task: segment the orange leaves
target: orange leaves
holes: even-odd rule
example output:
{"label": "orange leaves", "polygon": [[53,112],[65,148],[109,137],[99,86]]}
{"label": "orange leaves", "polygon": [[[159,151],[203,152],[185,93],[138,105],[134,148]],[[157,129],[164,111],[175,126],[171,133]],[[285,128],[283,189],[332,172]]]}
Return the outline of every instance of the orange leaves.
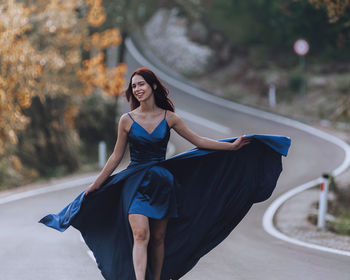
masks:
{"label": "orange leaves", "polygon": [[83,68],[81,72],[81,78],[84,83],[96,87],[103,87],[103,86],[106,82],[106,74],[104,62],[104,55],[103,53],[99,53],[98,55],[88,60],[84,60],[83,63]]}
{"label": "orange leaves", "polygon": [[[18,130],[23,130],[30,120],[24,116],[22,110],[30,107],[34,95],[44,99],[46,95],[71,94],[79,94],[77,88],[81,88],[81,83],[78,77],[71,70],[79,67],[81,60],[81,47],[83,36],[87,35],[86,25],[82,24],[84,20],[79,18],[76,12],[77,7],[81,4],[81,0],[66,1],[58,0],[36,0],[31,7],[13,0],[4,0],[0,6],[0,126],[0,146],[5,148],[9,144],[17,145],[17,134]],[[1,151],[6,152],[6,148]]]}
{"label": "orange leaves", "polygon": [[114,46],[113,47],[117,46],[121,43],[122,39],[119,30],[116,28],[112,28],[114,29],[109,29],[101,33],[97,33],[97,32],[91,35],[86,41],[84,45],[85,50],[96,49],[105,49],[110,46]]}
{"label": "orange leaves", "polygon": [[20,160],[17,156],[11,156],[12,165],[16,171],[21,172],[23,168],[22,164]]}
{"label": "orange leaves", "polygon": [[[127,70],[126,64],[121,64],[114,68],[107,68],[104,61],[106,56],[100,51],[106,49],[109,47],[117,47],[122,41],[120,33],[117,28],[112,28],[100,33],[97,32],[93,34],[85,41],[84,46],[85,50],[89,50],[96,55],[88,60],[83,61],[83,67],[79,73],[80,78],[86,87],[83,93],[87,94],[91,92],[94,87],[102,88],[107,95],[116,95],[120,94],[125,82],[123,77]],[[87,16],[87,20],[89,24],[95,27],[100,26],[105,21],[106,17],[102,5],[103,0],[85,0],[86,4],[90,6],[90,8]]]}
{"label": "orange leaves", "polygon": [[86,3],[86,4],[90,6],[90,8],[87,15],[87,19],[88,23],[92,26],[97,27],[104,23],[104,22],[106,19],[106,15],[104,11],[104,9],[102,5],[103,0],[87,0]]}
{"label": "orange leaves", "polygon": [[75,118],[79,111],[79,109],[76,105],[72,105],[74,106],[69,107],[67,111],[64,113],[64,117],[65,121],[70,128],[73,128],[75,123],[74,122]]}
{"label": "orange leaves", "polygon": [[346,9],[350,8],[350,0],[309,0],[309,2],[319,8],[322,6],[326,8],[330,22],[336,22],[339,18],[346,10]]}
{"label": "orange leaves", "polygon": [[21,108],[28,108],[31,104],[31,99],[34,94],[34,80],[40,76],[42,71],[40,66],[36,60],[35,51],[31,43],[24,34],[33,27],[29,23],[29,18],[31,9],[25,7],[23,3],[18,3],[13,0],[9,0],[0,6],[0,57],[1,61],[0,66],[0,138],[0,146],[6,147],[5,143],[17,144],[18,140],[16,135],[16,131],[24,128],[29,120],[21,113]]}
{"label": "orange leaves", "polygon": [[116,47],[117,46],[121,43],[122,39],[118,29],[116,28],[112,28],[114,29],[109,29],[105,31],[101,34],[101,48],[106,48],[110,46]]}
{"label": "orange leaves", "polygon": [[125,76],[127,69],[127,65],[124,63],[120,63],[117,67],[110,69],[107,70],[107,79],[106,83],[103,88],[104,92],[108,94],[109,95],[117,95],[121,94],[123,88],[125,83],[124,74]]}
{"label": "orange leaves", "polygon": [[[124,85],[124,75],[127,69],[125,63],[113,68],[107,68],[105,64],[105,57],[101,51],[111,47],[117,47],[122,41],[119,30],[115,28],[88,36],[88,24],[97,27],[105,21],[106,17],[102,4],[102,0],[28,0],[24,3],[32,3],[30,6],[15,0],[2,0],[0,6],[0,148],[0,153],[5,152],[7,143],[16,144],[18,131],[23,130],[30,120],[23,114],[23,110],[32,106],[32,97],[39,97],[41,101],[48,96],[52,97],[63,96],[67,98],[73,98],[82,94],[87,94],[94,88],[101,88],[107,95],[115,95],[120,93]],[[78,113],[78,108],[71,104],[64,114],[64,121],[69,127],[74,128],[74,116]],[[97,54],[90,59],[83,62],[81,67],[83,44],[85,49]],[[89,8],[86,18],[82,18],[77,11],[84,6],[84,2]]]}
{"label": "orange leaves", "polygon": [[83,60],[83,67],[79,74],[83,83],[87,86],[86,93],[90,93],[93,87],[97,87],[103,89],[104,92],[109,95],[116,95],[120,94],[125,83],[124,76],[127,70],[127,66],[123,63],[114,68],[106,68],[104,61],[104,53],[99,53],[98,55],[88,60]]}

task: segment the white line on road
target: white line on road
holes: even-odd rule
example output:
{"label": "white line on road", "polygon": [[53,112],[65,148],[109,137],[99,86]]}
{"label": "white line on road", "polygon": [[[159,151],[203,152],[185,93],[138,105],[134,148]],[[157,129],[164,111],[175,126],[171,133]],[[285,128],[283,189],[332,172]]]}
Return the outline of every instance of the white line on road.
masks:
{"label": "white line on road", "polygon": [[204,118],[198,116],[188,112],[182,110],[176,109],[176,111],[181,117],[190,121],[206,127],[210,129],[215,130],[218,132],[224,133],[225,134],[229,134],[232,132],[230,128],[217,123]]}
{"label": "white line on road", "polygon": [[273,202],[268,208],[265,213],[263,217],[263,225],[266,231],[272,235],[278,238],[296,245],[302,246],[323,251],[328,252],[334,253],[346,256],[350,256],[350,252],[348,251],[340,250],[309,243],[290,237],[284,234],[277,230],[273,223],[273,218],[279,207],[286,201],[293,196],[316,185],[321,183],[322,179],[323,178],[319,178],[302,185],[287,192],[282,195],[275,200]]}
{"label": "white line on road", "polygon": [[[87,185],[94,181],[99,173],[94,174],[96,175],[91,175],[72,180],[65,182],[59,183],[52,185],[48,184],[47,186],[40,187],[40,188],[9,195],[2,198],[0,198],[0,205],[27,198],[39,195],[62,190],[71,188],[84,185]],[[175,146],[172,142],[168,142],[167,157],[170,157],[175,154]]]}
{"label": "white line on road", "polygon": [[13,194],[2,198],[0,198],[0,205],[26,198],[27,198],[38,195],[52,192],[56,191],[60,191],[66,189],[79,186],[84,185],[90,184],[96,178],[95,174],[94,176],[89,175],[91,176],[88,176],[61,183],[56,184],[51,186],[45,186],[38,189],[22,192],[17,194]]}
{"label": "white line on road", "polygon": [[[288,118],[236,103],[216,96],[186,84],[173,78],[162,71],[157,67],[143,57],[136,48],[132,41],[128,38],[125,42],[129,51],[136,60],[142,65],[153,69],[160,78],[176,88],[180,89],[188,94],[221,106],[227,108],[244,113],[285,125],[301,130],[338,146],[344,150],[345,156],[344,160],[337,168],[333,170],[332,175],[337,176],[346,170],[350,165],[350,146],[342,140],[332,135],[310,126]],[[271,235],[287,242],[306,247],[344,255],[348,255],[348,251],[339,250],[304,242],[289,237],[278,231],[273,224],[273,218],[276,213],[278,208],[289,198],[302,191],[312,187],[322,179],[320,177],[295,188],[289,191],[273,202],[265,212],[263,220],[263,228]]]}
{"label": "white line on road", "polygon": [[[94,181],[98,173],[97,174],[84,177],[77,179],[71,180],[66,182],[58,183],[59,184],[45,186],[40,188],[22,192],[17,194],[13,194],[2,198],[0,198],[0,205],[8,203],[27,198],[39,195],[62,190],[76,187],[78,186],[87,185]],[[170,157],[175,154],[175,146],[172,142],[168,142],[167,157]],[[92,252],[93,251],[87,250],[87,254],[92,260],[96,262],[96,261]],[[80,240],[85,243],[83,238],[80,234]]]}

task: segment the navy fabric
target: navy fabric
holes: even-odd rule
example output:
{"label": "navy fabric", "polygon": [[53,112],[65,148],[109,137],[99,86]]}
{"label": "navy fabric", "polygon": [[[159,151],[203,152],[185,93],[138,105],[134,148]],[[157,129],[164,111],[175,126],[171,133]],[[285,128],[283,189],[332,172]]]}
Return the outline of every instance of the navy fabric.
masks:
{"label": "navy fabric", "polygon": [[[250,135],[252,143],[236,151],[224,151],[200,149],[196,148],[165,160],[166,147],[169,139],[170,129],[164,118],[150,134],[140,125],[134,121],[129,132],[128,139],[130,145],[131,162],[126,169],[108,178],[98,190],[86,196],[82,193],[59,213],[46,216],[40,222],[62,232],[71,225],[80,231],[87,245],[93,252],[98,266],[104,278],[110,280],[135,279],[132,260],[133,239],[127,213],[133,212],[142,213],[154,218],[169,217],[165,241],[165,257],[161,279],[179,279],[197,263],[199,259],[222,241],[244,217],[254,203],[263,201],[270,197],[282,169],[281,155],[286,156],[290,145],[290,138],[276,135]],[[148,266],[146,280],[153,280]],[[219,141],[233,142],[237,138],[230,138]]]}

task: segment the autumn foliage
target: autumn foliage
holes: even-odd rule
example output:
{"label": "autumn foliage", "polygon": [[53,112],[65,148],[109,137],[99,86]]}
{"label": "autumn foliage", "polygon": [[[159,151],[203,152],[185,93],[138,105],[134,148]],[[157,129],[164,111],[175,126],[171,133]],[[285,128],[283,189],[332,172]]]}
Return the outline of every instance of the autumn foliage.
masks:
{"label": "autumn foliage", "polygon": [[[107,95],[118,95],[121,91],[124,84],[123,76],[127,69],[125,63],[109,69],[106,65],[103,50],[118,46],[122,40],[117,28],[89,35],[89,26],[100,26],[106,18],[102,4],[102,0],[73,0],[69,1],[59,0],[29,0],[18,2],[14,0],[3,0],[0,5],[0,155],[8,157],[18,148],[22,151],[23,147],[31,145],[33,154],[29,153],[26,158],[32,158],[36,154],[40,157],[40,152],[44,150],[57,154],[58,164],[70,157],[75,157],[73,151],[61,146],[70,144],[74,150],[74,119],[79,111],[79,101],[97,88],[101,88]],[[82,61],[83,53],[93,49],[92,55],[89,59]],[[27,127],[31,130],[26,132],[27,143],[21,139]],[[16,167],[21,168],[20,160],[15,156]],[[69,166],[73,169],[77,167],[76,163]]]}
{"label": "autumn foliage", "polygon": [[327,11],[328,16],[330,20],[330,22],[336,22],[340,17],[340,16],[346,12],[346,10],[350,8],[350,0],[309,0],[310,3],[314,5],[318,8],[325,7]]}

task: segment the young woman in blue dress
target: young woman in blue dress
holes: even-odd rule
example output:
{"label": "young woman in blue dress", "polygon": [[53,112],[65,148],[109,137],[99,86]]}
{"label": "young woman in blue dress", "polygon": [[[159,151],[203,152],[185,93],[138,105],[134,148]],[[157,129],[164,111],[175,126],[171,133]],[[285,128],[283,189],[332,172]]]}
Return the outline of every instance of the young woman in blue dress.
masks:
{"label": "young woman in blue dress", "polygon": [[[221,142],[204,137],[198,135],[187,127],[183,120],[174,112],[174,106],[168,96],[168,91],[155,74],[150,70],[146,68],[139,68],[131,75],[128,87],[126,91],[127,98],[130,103],[132,111],[121,116],[118,127],[118,136],[114,150],[103,169],[94,182],[90,185],[86,191],[86,195],[100,188],[103,183],[114,171],[121,161],[127,146],[129,132],[135,122],[150,135],[154,132],[164,119],[169,127],[174,129],[178,134],[199,148],[203,149],[222,150],[237,150],[248,144],[250,140],[244,136],[242,136],[232,143],[228,142]],[[164,256],[164,239],[168,222],[168,218],[154,219],[143,214],[135,213],[129,213],[129,221],[133,236],[133,262],[135,274],[137,280],[144,280],[145,278],[148,257],[150,266],[154,280],[160,280]],[[150,249],[149,256],[147,256],[147,252],[148,244]]]}

